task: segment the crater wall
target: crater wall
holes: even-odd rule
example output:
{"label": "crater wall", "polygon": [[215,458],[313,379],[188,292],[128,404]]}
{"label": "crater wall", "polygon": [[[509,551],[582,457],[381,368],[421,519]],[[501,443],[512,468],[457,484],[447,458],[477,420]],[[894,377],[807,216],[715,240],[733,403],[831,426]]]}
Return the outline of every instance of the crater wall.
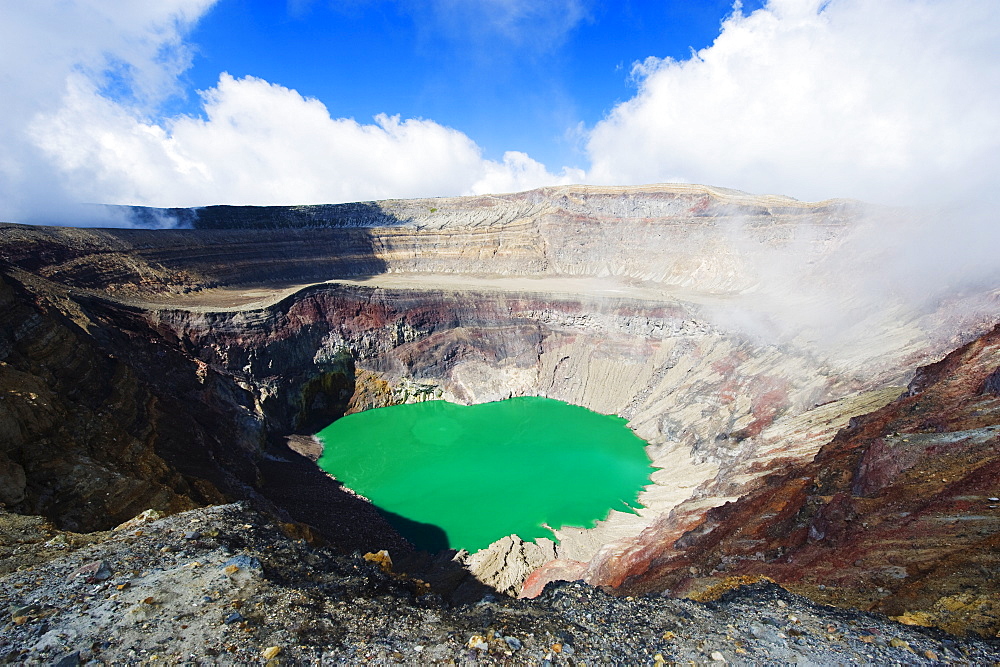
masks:
{"label": "crater wall", "polygon": [[[858,229],[898,213],[847,201],[811,203],[700,186],[651,186],[631,188],[562,187],[504,196],[367,203],[324,207],[216,207],[170,213],[191,229],[105,230],[0,225],[0,260],[10,292],[9,313],[33,312],[58,324],[68,354],[103,372],[112,397],[144,404],[129,437],[164,462],[163,479],[180,473],[164,496],[139,495],[136,504],[205,503],[217,496],[258,498],[265,505],[261,467],[278,440],[307,433],[344,412],[432,397],[474,404],[521,394],[547,396],[624,417],[644,440],[656,467],[639,515],[614,513],[594,530],[561,527],[557,561],[534,578],[537,585],[555,574],[616,586],[659,552],[636,541],[642,531],[669,520],[674,540],[701,523],[709,510],[763,486],[766,475],[807,460],[852,417],[885,405],[900,393],[914,367],[987,330],[997,317],[997,291],[956,293],[920,307],[890,300],[873,309],[865,293],[840,290],[842,274],[878,257],[878,249],[858,245]],[[2,449],[5,474],[31,488],[30,509],[66,521],[65,486],[43,472],[52,452],[30,434],[40,408],[26,404],[10,414]],[[11,326],[0,378],[12,386],[35,381],[64,413],[86,379],[60,375],[61,357],[50,356]],[[850,314],[850,336],[824,338],[821,324],[789,326],[773,306],[775,278],[790,293],[838,294],[836,306]],[[67,449],[118,471],[122,465],[105,445],[116,437],[89,433]],[[96,504],[80,528],[100,527]],[[116,411],[118,399],[78,415]],[[485,572],[483,579],[510,581],[509,573]],[[159,479],[149,468],[131,479]],[[503,557],[480,557],[477,562],[505,562]],[[71,466],[61,479],[80,479]]]}

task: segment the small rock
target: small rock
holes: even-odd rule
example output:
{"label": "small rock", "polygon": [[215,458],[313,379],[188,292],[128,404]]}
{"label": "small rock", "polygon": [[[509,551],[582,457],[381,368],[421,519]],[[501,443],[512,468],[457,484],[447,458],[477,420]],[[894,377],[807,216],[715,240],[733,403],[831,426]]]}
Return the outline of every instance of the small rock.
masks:
{"label": "small rock", "polygon": [[31,604],[23,607],[15,608],[12,613],[12,617],[15,621],[19,618],[23,618],[25,619],[42,614],[43,608],[37,604]]}
{"label": "small rock", "polygon": [[69,576],[71,580],[82,576],[87,583],[95,583],[109,579],[112,575],[110,568],[102,561],[94,561],[85,564],[73,571]]}
{"label": "small rock", "polygon": [[514,637],[508,636],[504,638],[504,640],[510,649],[515,651],[522,649],[522,642],[518,639]]}
{"label": "small rock", "polygon": [[367,561],[377,563],[382,571],[389,574],[392,570],[393,565],[389,552],[385,550],[381,550],[377,552],[371,552],[364,554],[363,558]]}
{"label": "small rock", "polygon": [[937,654],[933,651],[928,649],[923,652],[923,656],[928,659],[936,662],[939,658]]}
{"label": "small rock", "polygon": [[53,663],[53,667],[75,667],[80,664],[80,653],[77,650],[64,656]]}
{"label": "small rock", "polygon": [[184,539],[189,540],[196,540],[201,537],[201,533],[197,531],[191,531],[184,534]]}
{"label": "small rock", "polygon": [[478,635],[473,635],[467,643],[467,647],[471,649],[484,651],[488,649],[488,645],[486,640],[484,636]]}
{"label": "small rock", "polygon": [[722,653],[718,651],[713,651],[710,655],[710,660],[718,662],[725,662],[725,659]]}
{"label": "small rock", "polygon": [[897,637],[893,637],[890,641],[889,644],[891,647],[898,648],[905,650],[912,650],[907,642]]}
{"label": "small rock", "polygon": [[237,623],[246,619],[238,612],[231,612],[226,618],[224,622],[227,624]]}
{"label": "small rock", "polygon": [[768,627],[764,625],[756,623],[752,623],[750,626],[750,634],[755,638],[764,641],[777,644],[781,642],[782,638],[776,630],[772,627]]}
{"label": "small rock", "polygon": [[266,660],[270,660],[274,658],[279,655],[282,649],[278,646],[272,646],[268,647],[262,651],[262,657]]}
{"label": "small rock", "polygon": [[118,531],[131,529],[143,524],[163,518],[163,512],[153,509],[147,509],[138,515],[115,527],[113,530]]}
{"label": "small rock", "polygon": [[231,558],[222,564],[223,571],[230,575],[240,570],[251,570],[262,571],[262,566],[259,560],[255,557],[244,555],[240,555]]}

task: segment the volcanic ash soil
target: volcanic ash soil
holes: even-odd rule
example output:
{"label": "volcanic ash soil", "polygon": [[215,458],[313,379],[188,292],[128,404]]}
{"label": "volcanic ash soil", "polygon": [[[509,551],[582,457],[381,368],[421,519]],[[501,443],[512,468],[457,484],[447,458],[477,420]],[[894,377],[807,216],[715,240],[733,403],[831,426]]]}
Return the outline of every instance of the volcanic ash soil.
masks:
{"label": "volcanic ash soil", "polygon": [[10,663],[94,664],[139,661],[296,663],[317,661],[403,663],[460,662],[569,664],[592,663],[722,662],[752,664],[804,662],[827,664],[971,662],[978,665],[1000,660],[998,640],[953,637],[937,630],[900,625],[880,616],[819,606],[765,581],[736,588],[707,603],[658,596],[616,597],[579,582],[550,584],[537,600],[524,601],[491,594],[464,606],[448,602],[421,580],[405,575],[385,554],[347,555],[297,539],[292,525],[278,524],[239,503],[192,510],[162,519],[148,512],[112,531],[87,535],[60,532],[39,519],[0,512],[0,599],[7,612],[0,638],[0,660]]}

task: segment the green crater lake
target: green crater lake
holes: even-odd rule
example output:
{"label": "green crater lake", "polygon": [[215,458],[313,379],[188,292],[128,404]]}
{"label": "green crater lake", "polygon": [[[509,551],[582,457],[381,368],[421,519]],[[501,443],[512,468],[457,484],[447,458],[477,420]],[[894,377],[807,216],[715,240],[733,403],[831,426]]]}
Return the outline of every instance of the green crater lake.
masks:
{"label": "green crater lake", "polygon": [[523,397],[470,406],[434,401],[369,410],[343,417],[317,434],[325,449],[317,464],[349,488],[371,500],[399,532],[421,549],[436,550],[448,547],[474,552],[511,533],[525,540],[554,536],[542,524],[557,528],[564,526],[592,527],[596,521],[606,518],[610,509],[630,511],[653,470],[644,449],[646,443],[633,433],[622,418],[600,414],[556,400],[536,397]]}

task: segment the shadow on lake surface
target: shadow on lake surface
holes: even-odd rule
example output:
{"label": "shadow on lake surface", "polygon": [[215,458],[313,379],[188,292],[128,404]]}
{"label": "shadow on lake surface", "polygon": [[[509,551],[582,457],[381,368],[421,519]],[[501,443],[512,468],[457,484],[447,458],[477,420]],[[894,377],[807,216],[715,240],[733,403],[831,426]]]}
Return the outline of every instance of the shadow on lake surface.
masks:
{"label": "shadow on lake surface", "polygon": [[372,552],[385,549],[395,558],[397,554],[413,551],[413,547],[387,521],[376,507],[345,489],[343,485],[316,466],[313,461],[292,449],[284,442],[275,442],[269,449],[269,456],[258,463],[263,482],[259,490],[264,497],[286,513],[292,520],[309,525],[330,545],[342,552]]}
{"label": "shadow on lake surface", "polygon": [[399,514],[384,509],[378,508],[379,513],[405,538],[419,550],[434,553],[450,549],[450,545],[447,534],[442,528],[434,524],[424,523],[409,519]]}
{"label": "shadow on lake surface", "polygon": [[[309,525],[331,546],[345,553],[387,550],[393,562],[394,572],[423,580],[432,586],[432,593],[449,604],[465,604],[481,600],[484,595],[497,592],[478,581],[455,559],[456,552],[450,548],[447,534],[439,526],[414,521],[380,508],[346,490],[343,485],[320,469],[313,460],[289,447],[286,441],[274,442],[267,452],[271,455],[258,463],[264,483],[260,489],[261,494],[292,520]],[[413,540],[420,549],[415,548],[406,538]]]}

